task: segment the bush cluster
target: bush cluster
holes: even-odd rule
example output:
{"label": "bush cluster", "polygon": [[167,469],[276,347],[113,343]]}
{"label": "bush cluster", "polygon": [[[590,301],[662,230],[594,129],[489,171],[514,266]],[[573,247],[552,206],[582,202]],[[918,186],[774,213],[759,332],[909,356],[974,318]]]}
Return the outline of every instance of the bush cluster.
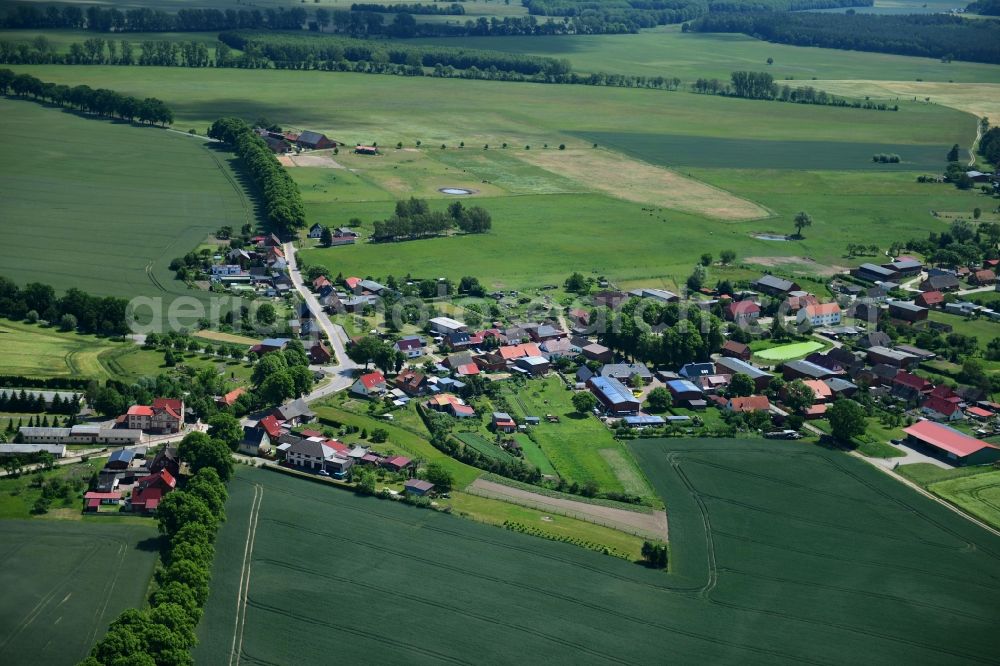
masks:
{"label": "bush cluster", "polygon": [[508,530],[556,541],[570,544],[605,554],[626,559],[630,559],[628,556],[606,545],[572,537],[555,535],[540,529],[534,526],[526,525],[515,521],[505,520],[502,526]]}

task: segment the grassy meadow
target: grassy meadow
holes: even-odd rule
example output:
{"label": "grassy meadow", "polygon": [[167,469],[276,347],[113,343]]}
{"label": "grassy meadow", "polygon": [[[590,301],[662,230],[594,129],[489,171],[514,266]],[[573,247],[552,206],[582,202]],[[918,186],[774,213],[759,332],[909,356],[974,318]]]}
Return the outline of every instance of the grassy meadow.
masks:
{"label": "grassy meadow", "polygon": [[[123,609],[144,606],[147,587],[157,560],[158,538],[155,523],[147,520],[143,525],[115,523],[105,518],[79,522],[34,519],[0,521],[0,556],[4,565],[0,570],[0,585],[5,592],[0,607],[0,661],[9,666],[33,666],[39,664],[75,664],[86,657],[95,641],[103,635],[109,624]],[[79,505],[74,510],[79,518]]]}
{"label": "grassy meadow", "polygon": [[80,117],[76,114],[20,100],[0,99],[0,136],[11,158],[0,163],[0,199],[5,223],[19,230],[7,238],[5,259],[0,272],[17,282],[43,281],[61,291],[74,286],[96,295],[137,296],[198,295],[175,281],[167,267],[171,258],[187,253],[211,232],[226,223],[236,227],[254,219],[253,210],[224,155],[217,155],[199,139],[172,132]]}
{"label": "grassy meadow", "polygon": [[[994,580],[1000,572],[997,539],[853,458],[805,444],[751,440],[639,440],[630,445],[671,512],[671,573],[658,572],[609,556],[437,513],[369,498],[261,470],[239,468],[217,546],[212,589],[194,659],[200,663],[225,663],[236,654],[247,662],[278,662],[293,649],[300,665],[326,663],[333,650],[344,660],[438,663],[504,647],[504,660],[653,663],[669,652],[676,660],[765,664],[865,660],[949,663],[989,662],[998,646]],[[236,612],[248,568],[240,559],[252,534],[245,610]],[[261,498],[254,531],[250,520],[254,494]],[[337,610],[361,605],[368,610],[361,616]]]}
{"label": "grassy meadow", "polygon": [[980,474],[936,482],[929,485],[928,489],[974,516],[995,527],[1000,529],[1000,472],[994,471]]}

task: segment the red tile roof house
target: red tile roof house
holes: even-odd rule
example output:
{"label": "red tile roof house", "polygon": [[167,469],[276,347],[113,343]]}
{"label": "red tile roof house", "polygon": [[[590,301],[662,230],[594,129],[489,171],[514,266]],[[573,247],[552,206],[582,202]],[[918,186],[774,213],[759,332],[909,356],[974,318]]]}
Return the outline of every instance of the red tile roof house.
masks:
{"label": "red tile roof house", "polygon": [[917,305],[926,308],[937,308],[942,307],[945,301],[943,292],[938,291],[921,292],[914,300]]}
{"label": "red tile roof house", "polygon": [[230,406],[234,405],[237,399],[246,392],[246,387],[240,387],[232,391],[231,391],[220,397],[216,401],[218,406]]}
{"label": "red tile roof house", "polygon": [[977,406],[966,408],[966,414],[971,417],[980,420],[988,420],[994,416],[993,412]]}
{"label": "red tile roof house", "polygon": [[961,409],[959,404],[933,395],[924,400],[921,406],[921,411],[934,421],[954,421],[964,419],[965,416]]}
{"label": "red tile roof house", "polygon": [[919,400],[923,395],[931,392],[934,387],[929,381],[917,375],[901,370],[897,372],[892,382],[892,393],[898,397],[907,400]]}
{"label": "red tile roof house", "polygon": [[274,415],[269,415],[258,421],[258,426],[265,430],[265,431],[270,438],[276,440],[282,435],[284,431],[280,422]]}
{"label": "red tile roof house", "polygon": [[384,393],[387,389],[387,383],[383,374],[378,371],[365,374],[359,377],[350,390],[352,394],[368,397]]}
{"label": "red tile roof house", "polygon": [[105,492],[89,491],[84,495],[85,505],[85,511],[92,512],[98,512],[100,505],[108,505],[119,506],[121,498],[121,493],[117,491]]}
{"label": "red tile roof house", "polygon": [[939,456],[959,465],[982,465],[1000,461],[1000,448],[962,433],[948,426],[930,421],[922,420],[904,429],[909,444],[934,452]]}
{"label": "red tile roof house", "polygon": [[142,513],[154,513],[162,498],[176,487],[176,479],[165,469],[155,474],[140,478],[133,489],[129,504],[133,512]]}
{"label": "red tile roof house", "polygon": [[726,405],[726,410],[732,412],[742,412],[740,413],[759,411],[769,411],[770,405],[768,398],[762,395],[755,395],[746,397],[736,397],[730,398]]}
{"label": "red tile roof house", "polygon": [[323,288],[332,286],[331,282],[330,282],[326,276],[321,276],[312,281],[312,286],[314,291],[318,291]]}
{"label": "red tile roof house", "polygon": [[428,388],[428,378],[423,374],[410,369],[406,369],[398,375],[395,380],[395,386],[410,396],[418,396],[423,394]]}
{"label": "red tile roof house", "polygon": [[393,456],[382,460],[381,465],[387,469],[398,472],[411,465],[412,461],[408,458],[403,456]]}
{"label": "red tile roof house", "polygon": [[797,323],[802,324],[807,321],[813,326],[820,326],[835,325],[840,323],[842,315],[841,307],[833,301],[828,303],[819,303],[807,306],[798,311],[797,316]]}
{"label": "red tile roof house", "polygon": [[727,320],[737,323],[750,323],[755,321],[759,318],[761,310],[758,304],[751,300],[745,300],[731,303],[724,310],[725,316]]}
{"label": "red tile roof house", "polygon": [[150,406],[142,405],[135,405],[129,408],[125,420],[129,429],[160,433],[176,433],[182,429],[184,421],[184,404],[182,399],[156,398]]}

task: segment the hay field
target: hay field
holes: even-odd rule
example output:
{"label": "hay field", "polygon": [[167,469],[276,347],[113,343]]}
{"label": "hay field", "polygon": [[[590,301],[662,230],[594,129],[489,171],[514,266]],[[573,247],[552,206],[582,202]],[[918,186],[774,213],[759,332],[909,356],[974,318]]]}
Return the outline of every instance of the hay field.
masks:
{"label": "hay field", "polygon": [[737,197],[721,189],[681,175],[674,171],[607,150],[573,149],[572,150],[522,151],[517,154],[520,159],[560,175],[577,181],[591,189],[610,196],[634,202],[648,204],[726,221],[734,220],[739,221],[766,217],[769,213],[766,209],[751,201]]}

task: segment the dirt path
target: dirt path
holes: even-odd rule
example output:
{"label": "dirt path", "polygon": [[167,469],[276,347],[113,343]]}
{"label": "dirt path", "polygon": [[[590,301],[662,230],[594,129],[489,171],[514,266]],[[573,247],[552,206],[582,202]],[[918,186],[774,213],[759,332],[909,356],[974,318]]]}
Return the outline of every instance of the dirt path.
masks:
{"label": "dirt path", "polygon": [[643,513],[561,498],[552,497],[496,483],[482,479],[476,479],[465,491],[473,494],[501,500],[598,524],[634,534],[646,534],[665,540],[668,535],[668,525],[665,511]]}

